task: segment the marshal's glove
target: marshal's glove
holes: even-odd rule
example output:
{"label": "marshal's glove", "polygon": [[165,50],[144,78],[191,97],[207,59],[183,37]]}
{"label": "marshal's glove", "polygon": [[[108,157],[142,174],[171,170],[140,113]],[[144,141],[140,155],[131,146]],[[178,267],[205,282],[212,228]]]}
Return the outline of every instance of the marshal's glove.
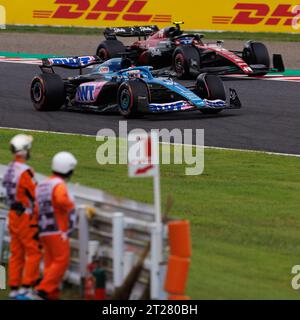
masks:
{"label": "marshal's glove", "polygon": [[85,210],[86,217],[90,220],[94,219],[93,218],[96,214],[96,209],[92,207],[86,207]]}

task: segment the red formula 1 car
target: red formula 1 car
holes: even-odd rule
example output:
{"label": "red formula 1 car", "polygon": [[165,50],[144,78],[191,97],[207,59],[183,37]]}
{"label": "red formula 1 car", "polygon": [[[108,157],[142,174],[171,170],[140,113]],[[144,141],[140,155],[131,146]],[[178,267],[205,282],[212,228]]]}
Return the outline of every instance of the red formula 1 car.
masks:
{"label": "red formula 1 car", "polygon": [[[284,63],[281,55],[277,54],[273,56],[273,70],[271,67],[271,59],[267,48],[263,43],[251,41],[246,42],[242,51],[227,50],[223,46],[223,41],[218,41],[212,44],[204,44],[203,39],[204,35],[184,33],[180,28],[182,23],[178,22],[173,27],[169,27],[159,30],[157,26],[126,27],[116,28],[107,28],[104,33],[106,40],[101,43],[98,48],[96,54],[104,61],[127,53],[136,65],[150,65],[157,69],[172,66],[177,73],[179,78],[188,78],[195,77],[202,73],[210,73],[222,75],[229,74],[245,74],[251,76],[261,76],[266,74],[271,70],[280,72],[284,72]],[[136,37],[139,39],[126,47],[117,37]]]}

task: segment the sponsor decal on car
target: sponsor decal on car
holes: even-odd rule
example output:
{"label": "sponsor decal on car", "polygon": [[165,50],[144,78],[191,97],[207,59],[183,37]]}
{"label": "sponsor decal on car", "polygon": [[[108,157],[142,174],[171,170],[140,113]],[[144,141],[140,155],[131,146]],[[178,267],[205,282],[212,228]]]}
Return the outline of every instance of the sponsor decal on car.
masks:
{"label": "sponsor decal on car", "polygon": [[249,73],[253,73],[253,71],[251,67],[242,59],[238,56],[232,52],[221,47],[217,45],[215,46],[210,45],[209,47],[214,50],[221,55],[225,57],[229,60],[235,63],[241,70],[247,74]]}
{"label": "sponsor decal on car", "polygon": [[222,100],[210,100],[204,99],[204,101],[207,107],[214,108],[224,108],[226,106],[226,102]]}
{"label": "sponsor decal on car", "polygon": [[193,39],[189,38],[183,38],[179,40],[179,43],[184,45],[188,45],[193,43]]}
{"label": "sponsor decal on car", "polygon": [[78,88],[76,94],[76,101],[80,103],[92,103],[96,102],[99,95],[103,87],[107,82],[88,82],[90,83],[81,84]]}
{"label": "sponsor decal on car", "polygon": [[110,72],[110,68],[108,67],[100,67],[99,69],[99,73],[109,73]]}
{"label": "sponsor decal on car", "polygon": [[71,58],[54,58],[48,59],[51,65],[55,66],[64,65],[72,67],[83,66],[85,66],[89,64],[94,61],[95,61],[95,58],[92,56],[83,56],[85,57]]}
{"label": "sponsor decal on car", "polygon": [[151,103],[149,106],[149,110],[152,112],[160,112],[164,111],[166,112],[179,111],[183,111],[193,109],[195,109],[195,106],[192,105],[186,101],[176,101],[178,102],[159,104]]}
{"label": "sponsor decal on car", "polygon": [[77,91],[76,100],[80,102],[90,102],[95,100],[95,95],[94,95],[96,87],[93,85],[81,85],[78,89]]}

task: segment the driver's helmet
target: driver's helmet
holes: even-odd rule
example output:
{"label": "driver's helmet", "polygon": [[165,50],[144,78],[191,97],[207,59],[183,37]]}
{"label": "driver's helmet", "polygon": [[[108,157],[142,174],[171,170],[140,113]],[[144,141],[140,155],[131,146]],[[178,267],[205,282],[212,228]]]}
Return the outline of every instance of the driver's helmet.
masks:
{"label": "driver's helmet", "polygon": [[129,70],[127,73],[129,78],[132,79],[138,78],[142,78],[142,74],[140,70]]}
{"label": "driver's helmet", "polygon": [[127,69],[133,66],[133,61],[132,63],[131,59],[127,58],[123,58],[125,59],[122,59],[121,64],[121,68],[123,69]]}
{"label": "driver's helmet", "polygon": [[169,28],[165,28],[165,33],[166,37],[170,38],[174,38],[174,37],[182,35],[183,33],[179,28],[173,27],[167,27]]}

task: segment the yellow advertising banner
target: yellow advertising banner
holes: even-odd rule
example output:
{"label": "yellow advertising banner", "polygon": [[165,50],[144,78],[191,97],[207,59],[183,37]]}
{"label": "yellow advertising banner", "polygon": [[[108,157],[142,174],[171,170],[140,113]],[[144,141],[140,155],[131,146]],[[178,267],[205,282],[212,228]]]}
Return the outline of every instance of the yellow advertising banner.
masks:
{"label": "yellow advertising banner", "polygon": [[299,32],[298,19],[300,22],[300,1],[286,0],[187,0],[41,0],[0,0],[0,5],[6,9],[7,25],[40,25],[63,26],[95,27],[157,24],[160,27],[168,25],[175,21],[184,21],[186,30],[248,31],[249,32]]}

